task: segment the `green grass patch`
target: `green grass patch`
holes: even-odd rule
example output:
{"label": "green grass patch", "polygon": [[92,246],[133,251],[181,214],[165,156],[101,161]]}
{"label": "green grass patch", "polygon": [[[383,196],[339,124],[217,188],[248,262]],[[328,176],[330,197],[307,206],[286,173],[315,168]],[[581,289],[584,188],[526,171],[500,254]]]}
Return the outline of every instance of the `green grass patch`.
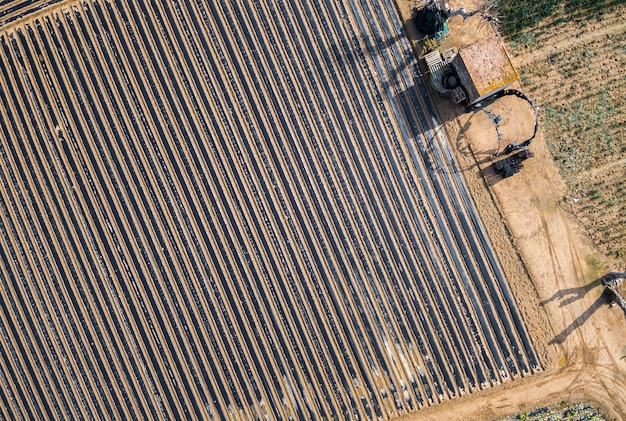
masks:
{"label": "green grass patch", "polygon": [[504,34],[509,36],[519,34],[522,30],[527,29],[536,25],[546,18],[552,15],[557,9],[563,0],[506,0],[501,3],[501,13],[503,17],[502,28]]}
{"label": "green grass patch", "polygon": [[[572,196],[579,199],[574,211],[600,251],[606,255],[622,259],[626,257],[626,216],[621,208],[626,201],[626,170],[620,161],[626,157],[626,139],[623,135],[626,124],[626,102],[624,95],[626,76],[618,73],[625,67],[626,33],[622,31],[606,33],[604,37],[592,38],[590,42],[574,41],[576,48],[559,49],[556,44],[550,45],[551,39],[563,31],[574,38],[589,32],[591,27],[606,17],[612,26],[616,20],[614,14],[623,14],[625,0],[501,0],[499,12],[501,19],[500,27],[514,53],[522,57],[538,48],[542,55],[535,55],[526,67],[519,70],[522,83],[543,105],[541,121],[546,141]],[[577,419],[572,414],[561,413],[562,419]],[[595,414],[588,419],[599,419]]]}
{"label": "green grass patch", "polygon": [[566,106],[556,106],[546,105],[545,110],[544,123],[549,146],[556,160],[560,163],[563,173],[567,176],[593,168],[597,160],[609,154],[615,153],[615,140],[610,130],[611,122],[617,115],[619,111],[610,100],[610,91],[606,89],[587,99],[576,101]]}
{"label": "green grass patch", "polygon": [[513,45],[530,45],[527,31],[531,29],[535,33],[539,24],[544,23],[551,27],[569,21],[585,22],[592,19],[598,19],[607,11],[620,4],[624,0],[503,0],[500,4],[501,26],[502,31],[509,39]]}

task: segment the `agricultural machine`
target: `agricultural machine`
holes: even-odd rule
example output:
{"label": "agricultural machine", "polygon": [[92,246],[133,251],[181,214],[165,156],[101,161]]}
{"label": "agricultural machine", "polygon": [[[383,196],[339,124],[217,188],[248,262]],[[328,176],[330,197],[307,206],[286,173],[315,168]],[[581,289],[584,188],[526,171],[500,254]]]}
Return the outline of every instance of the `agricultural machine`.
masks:
{"label": "agricultural machine", "polygon": [[515,174],[520,171],[523,166],[523,161],[534,156],[534,154],[525,147],[517,152],[505,158],[499,160],[494,163],[493,166],[495,172],[503,176],[503,178],[507,178]]}

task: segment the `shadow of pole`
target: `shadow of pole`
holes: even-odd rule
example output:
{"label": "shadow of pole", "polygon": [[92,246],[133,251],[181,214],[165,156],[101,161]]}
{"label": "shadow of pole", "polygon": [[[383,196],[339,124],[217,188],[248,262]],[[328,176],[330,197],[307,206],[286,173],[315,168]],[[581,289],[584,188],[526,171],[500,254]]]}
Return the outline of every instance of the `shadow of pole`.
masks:
{"label": "shadow of pole", "polygon": [[577,287],[565,289],[560,290],[556,292],[549,298],[540,302],[540,306],[544,306],[549,303],[558,299],[560,299],[559,307],[563,307],[583,298],[590,290],[602,284],[605,277],[601,277],[586,285],[581,287]]}
{"label": "shadow of pole", "polygon": [[572,332],[576,330],[580,326],[586,322],[595,312],[597,310],[605,304],[606,304],[606,297],[604,293],[596,299],[588,309],[579,316],[569,325],[561,332],[552,339],[549,343],[550,345],[557,344],[562,344]]}

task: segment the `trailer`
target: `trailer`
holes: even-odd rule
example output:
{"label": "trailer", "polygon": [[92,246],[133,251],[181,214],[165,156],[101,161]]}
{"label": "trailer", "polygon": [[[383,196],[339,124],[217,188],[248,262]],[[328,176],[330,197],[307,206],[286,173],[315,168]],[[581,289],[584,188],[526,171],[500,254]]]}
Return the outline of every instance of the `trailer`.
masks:
{"label": "trailer", "polygon": [[523,161],[534,156],[532,152],[527,149],[523,149],[505,158],[501,159],[497,161],[493,164],[494,170],[497,174],[501,174],[503,178],[507,178],[515,174],[520,171],[523,166]]}

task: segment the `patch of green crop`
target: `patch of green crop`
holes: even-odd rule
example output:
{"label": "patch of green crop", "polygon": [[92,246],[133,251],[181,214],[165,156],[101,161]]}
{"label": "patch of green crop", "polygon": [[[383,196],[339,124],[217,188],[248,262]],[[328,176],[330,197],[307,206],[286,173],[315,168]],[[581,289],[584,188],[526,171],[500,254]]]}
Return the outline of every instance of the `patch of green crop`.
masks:
{"label": "patch of green crop", "polygon": [[499,13],[502,17],[501,24],[502,31],[509,39],[513,45],[528,45],[529,38],[527,31],[537,32],[540,22],[550,27],[569,21],[585,22],[592,19],[600,18],[606,10],[614,7],[623,0],[502,0],[499,6]]}
{"label": "patch of green crop", "polygon": [[517,34],[521,31],[536,25],[540,22],[554,13],[563,0],[506,0],[501,3],[502,29],[505,35],[511,36]]}
{"label": "patch of green crop", "polygon": [[548,144],[554,157],[559,162],[565,176],[588,170],[594,166],[596,159],[604,154],[610,154],[615,152],[615,140],[610,130],[610,121],[615,118],[618,111],[609,98],[609,90],[607,89],[585,99],[577,101],[567,105],[553,106],[549,105],[545,106],[544,124],[548,139]]}

